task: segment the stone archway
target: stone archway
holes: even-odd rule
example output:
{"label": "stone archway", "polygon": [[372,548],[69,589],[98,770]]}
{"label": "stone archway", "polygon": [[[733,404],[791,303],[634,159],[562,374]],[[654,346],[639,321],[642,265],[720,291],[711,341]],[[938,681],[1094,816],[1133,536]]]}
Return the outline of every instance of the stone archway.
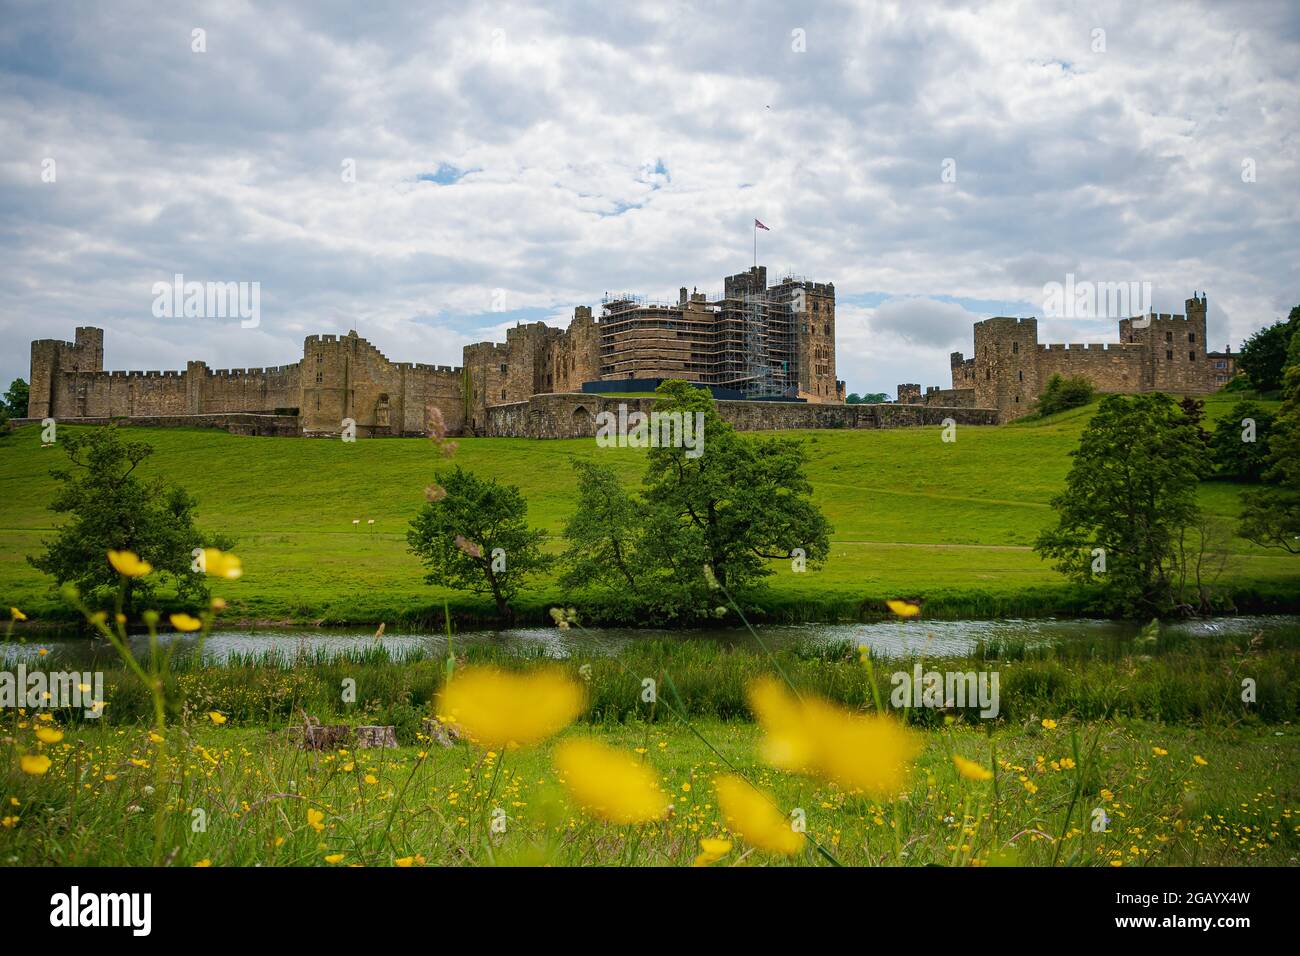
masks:
{"label": "stone archway", "polygon": [[575,437],[592,437],[595,433],[593,421],[591,414],[584,406],[578,405],[571,414],[571,435]]}

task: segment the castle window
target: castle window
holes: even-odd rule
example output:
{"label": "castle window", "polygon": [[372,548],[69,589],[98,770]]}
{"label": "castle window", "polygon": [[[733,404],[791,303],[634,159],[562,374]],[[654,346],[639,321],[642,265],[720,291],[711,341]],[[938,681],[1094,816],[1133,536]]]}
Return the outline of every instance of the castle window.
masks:
{"label": "castle window", "polygon": [[1013,354],[1017,354],[1019,350],[1019,342],[1013,342]]}
{"label": "castle window", "polygon": [[1015,399],[1015,403],[1019,404],[1020,400],[1020,396],[1016,394]]}
{"label": "castle window", "polygon": [[1018,380],[1023,382],[1024,378],[1023,372],[1022,370],[1018,372]]}
{"label": "castle window", "polygon": [[1188,343],[1195,343],[1196,339],[1194,331],[1188,334]]}
{"label": "castle window", "polygon": [[1196,358],[1196,354],[1195,351],[1189,351],[1189,361],[1195,362]]}
{"label": "castle window", "polygon": [[1166,356],[1167,360],[1173,360],[1173,354],[1172,350],[1166,350]]}
{"label": "castle window", "polygon": [[1173,339],[1172,332],[1166,332],[1166,341],[1171,343]]}
{"label": "castle window", "polygon": [[315,374],[315,380],[316,384],[321,384],[323,380],[323,375],[322,371],[318,370]]}
{"label": "castle window", "polygon": [[986,380],[991,380],[991,369],[986,369]]}
{"label": "castle window", "polygon": [[507,364],[502,364],[500,367],[501,374],[508,374],[508,368]]}
{"label": "castle window", "polygon": [[503,388],[501,394],[501,399],[504,400],[507,398],[507,393],[506,389]]}

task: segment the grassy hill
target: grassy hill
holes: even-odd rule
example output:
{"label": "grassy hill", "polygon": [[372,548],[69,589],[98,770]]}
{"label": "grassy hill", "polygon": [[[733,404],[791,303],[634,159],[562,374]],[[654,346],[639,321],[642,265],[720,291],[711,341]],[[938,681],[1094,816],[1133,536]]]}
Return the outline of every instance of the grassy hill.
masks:
{"label": "grassy hill", "polygon": [[[943,443],[938,427],[876,431],[813,431],[796,433],[808,442],[815,497],[834,527],[831,558],[823,569],[796,575],[780,562],[763,605],[774,616],[816,620],[876,611],[889,596],[925,597],[928,613],[986,615],[1078,610],[1082,596],[1030,550],[1037,533],[1054,519],[1048,500],[1062,487],[1078,437],[1093,409],[1085,407],[1044,420],[999,427],[961,427],[955,443]],[[236,437],[216,430],[132,430],[156,449],[142,471],[169,477],[197,496],[200,526],[234,535],[246,576],[215,588],[230,603],[229,618],[353,622],[439,620],[444,597],[466,614],[487,613],[487,602],[424,585],[418,561],[406,551],[405,530],[437,468],[448,465],[425,439],[337,441]],[[60,448],[40,448],[39,429],[30,425],[0,440],[0,600],[40,617],[56,616],[64,610],[48,579],[25,563],[57,519],[47,508],[55,485],[47,472],[66,459]],[[463,439],[451,462],[520,486],[530,505],[530,521],[556,535],[574,505],[570,457],[597,458],[614,466],[630,486],[639,482],[644,462],[641,450],[599,448],[590,440]],[[1225,580],[1241,603],[1254,607],[1300,606],[1300,558],[1255,548],[1240,538],[1227,538],[1232,560]],[[1241,486],[1208,481],[1200,489],[1201,505],[1226,528],[1234,527]],[[536,616],[567,597],[544,581],[518,601],[521,611]],[[1207,418],[1223,416],[1238,398],[1220,395],[1207,401]]]}

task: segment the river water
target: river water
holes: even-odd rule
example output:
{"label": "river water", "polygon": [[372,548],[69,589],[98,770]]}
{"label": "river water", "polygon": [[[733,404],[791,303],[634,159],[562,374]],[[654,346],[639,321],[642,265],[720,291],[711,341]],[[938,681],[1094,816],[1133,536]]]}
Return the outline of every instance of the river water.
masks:
{"label": "river water", "polygon": [[[797,643],[822,644],[841,642],[865,645],[884,657],[923,653],[929,657],[964,654],[980,643],[1031,646],[1076,640],[1121,640],[1134,636],[1141,628],[1136,623],[1101,620],[1044,618],[996,620],[890,620],[870,623],[764,626],[757,629],[758,639],[771,648]],[[265,628],[220,630],[207,637],[204,655],[222,662],[232,657],[258,657],[273,653],[290,660],[300,656],[330,656],[382,644],[394,657],[418,654],[446,655],[446,634],[388,632],[376,640],[373,629],[345,628]],[[757,646],[756,638],[745,629],[729,628],[678,630],[607,628],[558,630],[555,626],[466,632],[455,636],[456,646],[485,645],[561,658],[575,653],[610,654],[637,642],[710,640],[728,646]],[[117,655],[108,643],[79,636],[48,633],[0,644],[0,663],[40,661],[45,668],[60,665],[80,667],[113,661]],[[1300,615],[1269,615],[1212,618],[1170,624],[1165,627],[1192,635],[1251,635],[1300,628]],[[180,655],[198,645],[194,635],[166,634],[159,639],[165,643],[177,642]],[[139,654],[147,653],[147,636],[132,636],[132,648]]]}

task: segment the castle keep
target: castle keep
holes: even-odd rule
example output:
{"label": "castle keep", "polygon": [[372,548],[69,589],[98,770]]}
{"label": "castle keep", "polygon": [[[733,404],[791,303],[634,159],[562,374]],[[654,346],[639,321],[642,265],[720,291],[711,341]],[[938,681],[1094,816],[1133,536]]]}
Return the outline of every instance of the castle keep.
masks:
{"label": "castle keep", "polygon": [[974,324],[974,356],[968,359],[960,352],[951,353],[952,390],[971,393],[970,405],[997,410],[1003,423],[1029,414],[1053,374],[1086,377],[1100,393],[1166,392],[1179,395],[1209,394],[1226,383],[1233,373],[1231,353],[1206,352],[1206,298],[1194,296],[1186,301],[1186,314],[1152,314],[1118,320],[1120,342],[1103,344],[1039,344],[1035,318],[994,317]]}
{"label": "castle keep", "polygon": [[278,367],[218,370],[193,360],[181,371],[104,371],[103,330],[79,327],[72,342],[39,339],[31,344],[29,419],[149,419],[161,424],[207,424],[249,434],[338,435],[346,419],[354,423],[358,436],[425,435],[439,422],[448,434],[491,434],[501,428],[493,407],[531,402],[534,396],[581,392],[586,384],[675,377],[725,390],[739,398],[783,400],[807,404],[843,404],[845,383],[835,380],[835,286],[789,276],[768,288],[766,268],[758,266],[724,280],[724,292],[711,296],[681,288],[676,303],[654,303],[635,295],[606,295],[599,318],[586,306],[577,307],[567,330],[531,322],[508,330],[505,343],[482,342],[464,347],[462,367],[393,362],[358,334],[307,336],[301,361]]}

